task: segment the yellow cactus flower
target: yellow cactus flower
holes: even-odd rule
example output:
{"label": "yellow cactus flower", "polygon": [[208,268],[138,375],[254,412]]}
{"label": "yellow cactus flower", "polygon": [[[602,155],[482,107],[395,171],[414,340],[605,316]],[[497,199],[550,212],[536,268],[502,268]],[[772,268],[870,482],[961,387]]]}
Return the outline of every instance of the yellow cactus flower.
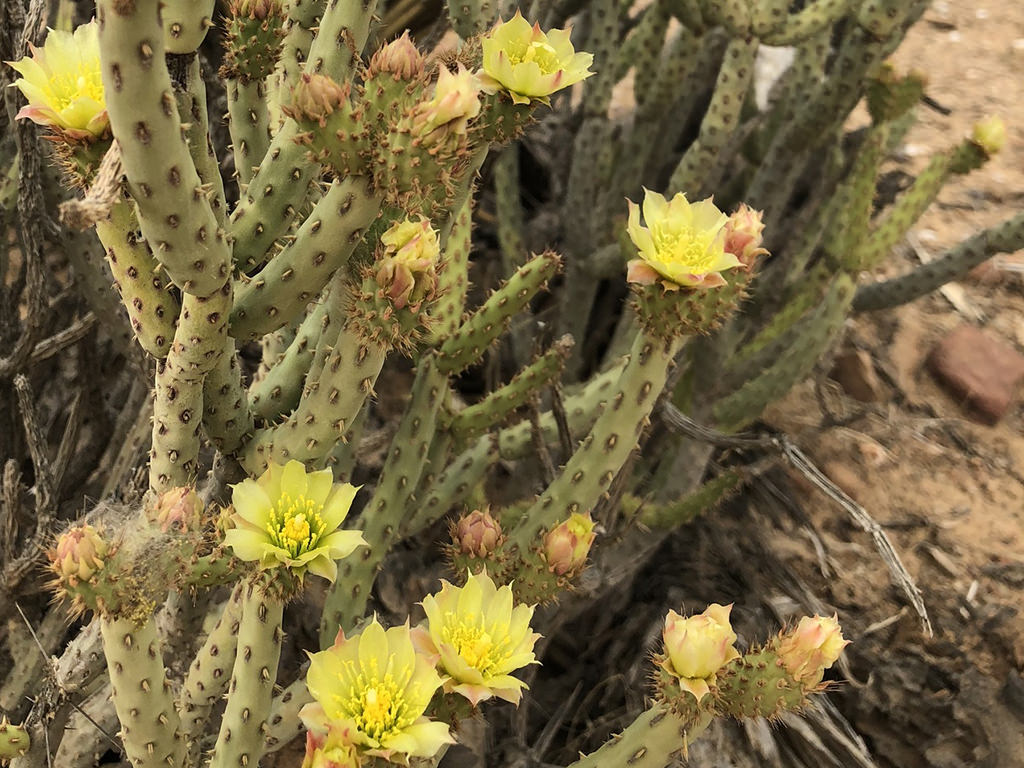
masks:
{"label": "yellow cactus flower", "polygon": [[744,265],[737,256],[725,250],[725,225],[729,218],[714,205],[711,198],[691,204],[681,192],[668,202],[661,194],[645,189],[643,207],[644,227],[640,222],[640,206],[630,201],[627,231],[633,243],[639,250],[639,258],[628,262],[627,281],[648,285],[660,280],[666,290],[677,290],[681,287],[706,288],[724,285],[725,281],[720,272]]}
{"label": "yellow cactus flower", "polygon": [[737,637],[731,626],[729,616],[732,605],[711,604],[703,613],[686,618],[673,611],[668,612],[663,633],[666,658],[663,667],[670,673],[677,677],[680,687],[690,692],[699,701],[710,691],[709,681],[713,681],[716,672],[727,663],[739,655],[734,646]]}
{"label": "yellow cactus flower", "polygon": [[429,220],[419,215],[416,219],[406,219],[391,226],[380,238],[385,248],[384,255],[378,264],[376,278],[378,285],[384,288],[396,307],[400,309],[408,305],[415,310],[424,299],[433,295],[437,281],[436,265],[440,251],[438,237]]}
{"label": "yellow cactus flower", "polygon": [[991,115],[972,126],[971,140],[983,150],[987,156],[991,156],[999,152],[1005,146],[1007,133],[1004,121],[998,116]]}
{"label": "yellow cactus flower", "polygon": [[557,91],[577,83],[594,74],[589,69],[594,59],[591,53],[577,53],[571,43],[569,30],[553,30],[543,33],[538,24],[530,25],[518,11],[507,23],[500,21],[482,41],[483,57],[483,69],[479,76],[485,90],[493,93],[500,89],[506,90],[515,104],[527,104],[533,101],[548,103],[548,96]]}
{"label": "yellow cactus flower", "polygon": [[30,102],[17,113],[17,119],[28,118],[38,124],[51,127],[70,139],[92,141],[109,132],[109,121],[106,109],[102,82],[97,23],[93,21],[79,27],[73,32],[50,30],[42,48],[32,47],[30,56],[8,64],[22,76],[13,83]]}
{"label": "yellow cactus flower", "polygon": [[315,701],[305,706],[300,713],[305,726],[314,733],[325,734],[332,728],[347,732],[347,737],[367,754],[388,759],[397,753],[403,761],[409,757],[431,758],[443,745],[454,743],[446,723],[431,721],[423,715],[442,679],[429,660],[416,652],[408,624],[384,630],[376,618],[359,634],[348,639],[340,632],[334,645],[322,652],[311,654],[306,684]]}
{"label": "yellow cactus flower", "polygon": [[829,617],[814,616],[802,618],[795,629],[783,635],[778,647],[778,656],[793,678],[801,682],[807,687],[813,687],[821,681],[825,670],[835,663],[848,642],[843,638],[840,626],[835,616]]}
{"label": "yellow cactus flower", "polygon": [[348,512],[358,488],[348,484],[334,484],[330,469],[307,473],[302,463],[292,460],[283,466],[272,463],[257,480],[247,479],[231,487],[235,527],[225,533],[225,542],[239,559],[259,562],[261,568],[287,567],[300,578],[307,571],[333,581],[337,574],[337,560],[344,558],[366,543],[358,530],[337,530]]}
{"label": "yellow cactus flower", "polygon": [[428,596],[421,602],[427,617],[426,628],[419,627],[413,631],[414,640],[421,651],[437,659],[440,667],[450,678],[445,684],[445,690],[461,694],[475,706],[482,701],[496,697],[518,705],[526,685],[510,673],[536,662],[533,648],[540,635],[533,633],[529,625],[534,607],[514,604],[510,586],[497,587],[486,573],[468,576],[465,586],[459,588],[443,580],[440,593]]}
{"label": "yellow cactus flower", "polygon": [[435,131],[445,134],[466,134],[469,120],[478,116],[482,106],[479,97],[480,83],[476,75],[465,68],[459,62],[456,73],[451,73],[444,65],[440,69],[432,97],[416,107],[413,119],[413,125],[417,135],[422,137],[429,143],[435,139]]}

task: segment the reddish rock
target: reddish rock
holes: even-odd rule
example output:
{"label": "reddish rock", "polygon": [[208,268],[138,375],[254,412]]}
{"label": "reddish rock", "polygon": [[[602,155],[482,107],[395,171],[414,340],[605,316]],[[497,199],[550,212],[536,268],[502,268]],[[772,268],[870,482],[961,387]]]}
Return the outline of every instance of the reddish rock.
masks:
{"label": "reddish rock", "polygon": [[830,377],[839,383],[846,394],[862,402],[879,402],[885,399],[885,390],[878,377],[870,354],[864,350],[850,349],[841,353],[836,357]]}
{"label": "reddish rock", "polygon": [[963,325],[948,335],[937,345],[928,358],[928,366],[938,381],[966,404],[974,416],[985,423],[994,424],[1007,412],[1014,400],[1018,386],[1024,378],[1024,357],[1005,341],[986,333],[971,325]]}

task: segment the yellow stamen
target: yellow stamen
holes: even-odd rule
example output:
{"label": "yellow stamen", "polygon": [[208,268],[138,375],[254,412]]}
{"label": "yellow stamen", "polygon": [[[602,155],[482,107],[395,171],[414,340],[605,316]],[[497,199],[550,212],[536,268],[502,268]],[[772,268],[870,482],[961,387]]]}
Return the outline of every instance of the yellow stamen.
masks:
{"label": "yellow stamen", "polygon": [[326,529],[326,525],[321,516],[319,505],[303,496],[293,500],[288,494],[282,494],[272,510],[267,526],[267,531],[273,543],[288,552],[291,556],[296,557],[315,548]]}

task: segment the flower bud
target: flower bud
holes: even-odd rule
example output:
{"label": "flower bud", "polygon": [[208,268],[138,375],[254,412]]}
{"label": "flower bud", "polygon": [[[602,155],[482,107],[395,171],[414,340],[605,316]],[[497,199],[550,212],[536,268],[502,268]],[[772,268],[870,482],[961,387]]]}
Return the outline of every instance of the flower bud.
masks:
{"label": "flower bud", "polygon": [[589,514],[573,513],[568,519],[551,530],[545,538],[544,551],[549,567],[557,574],[576,573],[584,567],[591,547],[596,535],[594,531],[595,525]]}
{"label": "flower bud", "polygon": [[346,83],[343,87],[329,77],[318,74],[303,74],[293,90],[290,104],[282,107],[284,112],[298,121],[317,122],[321,127],[325,125],[328,117],[348,102],[350,90]]}
{"label": "flower bud", "polygon": [[194,488],[188,487],[178,487],[165,492],[160,497],[150,514],[153,521],[165,532],[174,529],[180,531],[196,531],[200,529],[202,521],[203,504]]}
{"label": "flower bud", "polygon": [[381,236],[381,242],[386,248],[377,268],[376,281],[386,292],[398,309],[408,306],[414,309],[425,299],[433,295],[437,282],[436,265],[440,250],[437,234],[426,217],[418,216],[417,220],[407,219],[396,223]]}
{"label": "flower bud", "polygon": [[502,538],[502,530],[500,524],[490,515],[488,511],[474,510],[458,520],[455,531],[457,544],[463,554],[483,558],[495,550]]}
{"label": "flower bud", "polygon": [[825,670],[832,666],[838,659],[843,649],[849,643],[842,636],[841,629],[836,617],[814,617],[802,617],[796,628],[782,637],[778,647],[778,655],[783,664],[792,677],[807,687],[816,686],[821,680]]}
{"label": "flower bud", "polygon": [[457,72],[453,74],[446,67],[441,67],[432,98],[416,106],[414,111],[413,126],[416,133],[430,142],[434,140],[442,129],[445,134],[466,134],[469,119],[475,118],[481,112],[481,103],[479,97],[480,85],[475,75],[463,67],[460,62]]}
{"label": "flower bud", "polygon": [[229,6],[229,11],[230,15],[236,18],[242,17],[260,21],[264,20],[274,13],[280,13],[282,9],[281,4],[275,0],[234,0]]}
{"label": "flower bud", "polygon": [[412,80],[420,75],[424,68],[424,58],[410,38],[407,30],[402,36],[381,47],[370,59],[368,73],[368,78],[372,78],[380,74],[387,73],[392,74],[395,79]]}
{"label": "flower bud", "polygon": [[666,670],[679,678],[680,686],[689,691],[699,700],[709,691],[708,681],[727,663],[739,656],[734,646],[737,637],[730,624],[729,616],[732,605],[711,604],[703,613],[686,618],[673,611],[667,613],[663,636],[667,661]]}
{"label": "flower bud", "polygon": [[355,747],[349,739],[347,730],[331,726],[326,734],[320,733],[315,735],[313,731],[307,731],[306,752],[300,768],[359,768],[362,762]]}
{"label": "flower bud", "polygon": [[91,525],[86,524],[73,527],[60,536],[55,549],[50,552],[49,556],[53,569],[62,581],[66,581],[72,586],[81,581],[88,581],[103,567],[108,548],[106,543]]}
{"label": "flower bud", "polygon": [[729,218],[724,227],[725,236],[724,251],[737,257],[745,269],[750,269],[754,264],[758,256],[769,253],[761,245],[764,225],[762,218],[763,212],[757,211],[742,203],[739,207]]}
{"label": "flower bud", "polygon": [[971,141],[982,149],[986,155],[991,156],[999,152],[1006,143],[1006,129],[1004,121],[999,116],[989,116],[974,125],[971,136]]}

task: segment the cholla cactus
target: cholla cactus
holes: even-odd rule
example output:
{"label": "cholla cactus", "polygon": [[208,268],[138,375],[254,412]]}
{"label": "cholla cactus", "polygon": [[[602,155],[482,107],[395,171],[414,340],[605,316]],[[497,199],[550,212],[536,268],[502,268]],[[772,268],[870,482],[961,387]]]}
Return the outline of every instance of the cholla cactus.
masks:
{"label": "cholla cactus", "polygon": [[[105,720],[119,722],[125,755],[135,768],[251,766],[306,730],[305,768],[436,762],[479,708],[521,702],[529,668],[542,659],[543,610],[569,593],[601,600],[601,569],[618,560],[625,576],[645,562],[625,549],[630,539],[665,535],[635,525],[654,518],[666,528],[690,518],[742,482],[742,472],[694,486],[704,471],[674,436],[655,429],[656,451],[641,451],[664,400],[724,431],[742,428],[814,366],[857,304],[856,276],[885,256],[950,178],[986,163],[1006,142],[1005,127],[993,118],[935,159],[891,207],[873,213],[878,172],[925,84],[882,65],[924,3],[815,2],[790,15],[780,4],[655,2],[628,14],[613,0],[532,5],[545,25],[485,0],[449,3],[457,46],[426,55],[407,33],[364,52],[378,3],[236,0],[227,7],[222,71],[232,147],[212,145],[200,45],[213,19],[213,3],[99,0],[96,23],[57,33],[14,66],[28,104],[17,115],[43,125],[108,262],[87,274],[102,288],[115,283],[133,334],[155,370],[147,498],[127,510],[102,508],[65,530],[49,553],[57,591],[80,613],[94,612],[110,685]],[[655,704],[620,736],[576,765],[664,765],[717,717],[777,716],[805,705],[845,646],[836,619],[807,618],[761,647],[739,648],[728,607],[715,604],[695,617],[669,613],[653,672]],[[551,175],[565,180],[564,210],[549,219],[563,251],[529,254],[515,140],[551,110],[575,137]],[[404,615],[367,619],[378,573],[414,538],[436,532],[449,512],[454,583],[421,598],[427,621],[413,629]],[[493,166],[502,278],[487,295],[470,290],[471,257],[477,196],[477,177]],[[796,58],[762,113],[748,97],[758,44],[796,46]],[[401,414],[392,420],[373,401],[399,355],[411,359],[412,379]],[[613,90],[633,70],[635,119],[613,126],[608,112]],[[1024,227],[1015,219],[968,249],[971,256],[1024,243]],[[861,137],[841,139],[845,116],[868,89],[872,124]],[[286,626],[299,644],[320,637],[304,677],[282,650]],[[486,395],[466,385],[480,367],[508,374],[519,371]],[[24,734],[3,724],[0,756],[22,751]],[[302,602],[307,573],[331,583]],[[498,493],[493,482],[499,461],[513,479]],[[368,463],[366,447],[384,440],[381,463]],[[96,310],[94,316],[113,334],[115,312]],[[683,125],[697,126],[692,142],[681,146]],[[220,177],[229,151],[237,178]],[[570,33],[569,9],[583,21]],[[346,481],[365,476],[365,492]]]}

